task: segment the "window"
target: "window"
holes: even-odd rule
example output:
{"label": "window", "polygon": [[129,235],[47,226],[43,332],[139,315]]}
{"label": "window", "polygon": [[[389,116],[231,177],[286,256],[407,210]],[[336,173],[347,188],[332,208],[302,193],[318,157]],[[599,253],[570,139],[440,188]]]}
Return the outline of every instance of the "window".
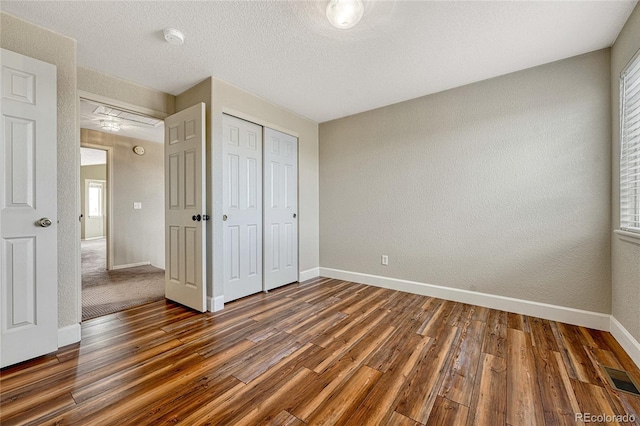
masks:
{"label": "window", "polygon": [[104,187],[104,182],[98,181],[87,181],[88,186],[87,193],[87,208],[89,217],[104,217],[104,193],[103,195]]}
{"label": "window", "polygon": [[621,146],[620,169],[620,229],[624,231],[640,233],[640,52],[638,52],[624,70],[621,75],[620,87],[621,103]]}

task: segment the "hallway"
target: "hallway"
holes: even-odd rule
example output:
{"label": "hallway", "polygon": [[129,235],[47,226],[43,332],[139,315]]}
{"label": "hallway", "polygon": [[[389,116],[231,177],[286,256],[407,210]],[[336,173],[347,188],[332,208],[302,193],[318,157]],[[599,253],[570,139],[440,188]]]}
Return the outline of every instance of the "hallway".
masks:
{"label": "hallway", "polygon": [[162,300],[164,296],[164,270],[149,265],[109,271],[106,270],[106,239],[96,239],[82,241],[82,321],[86,320],[155,301]]}

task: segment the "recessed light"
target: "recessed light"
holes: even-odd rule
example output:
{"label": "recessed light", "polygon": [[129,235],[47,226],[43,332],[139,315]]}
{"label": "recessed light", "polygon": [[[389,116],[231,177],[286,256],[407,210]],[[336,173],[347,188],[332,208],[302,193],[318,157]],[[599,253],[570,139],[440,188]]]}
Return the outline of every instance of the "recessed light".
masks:
{"label": "recessed light", "polygon": [[164,37],[167,42],[174,45],[182,45],[184,42],[184,34],[180,31],[174,28],[165,28],[163,31]]}

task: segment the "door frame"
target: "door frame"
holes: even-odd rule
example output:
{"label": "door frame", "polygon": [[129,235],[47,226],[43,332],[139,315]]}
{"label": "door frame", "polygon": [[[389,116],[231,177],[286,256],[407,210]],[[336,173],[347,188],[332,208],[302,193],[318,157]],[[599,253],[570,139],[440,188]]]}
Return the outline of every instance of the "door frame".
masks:
{"label": "door frame", "polygon": [[[222,124],[223,113],[258,125],[263,128],[262,133],[264,146],[264,127],[270,128],[292,136],[298,139],[298,160],[297,176],[298,218],[300,218],[299,206],[300,194],[300,137],[299,133],[261,118],[225,105],[215,108],[211,113],[217,115],[211,121],[213,126]],[[216,202],[216,195],[222,201],[222,186],[213,184],[210,191],[211,195],[212,215],[211,232],[213,236],[211,243],[214,252],[218,249],[223,251],[223,223],[221,219],[223,214],[222,202]],[[207,296],[211,303],[211,311],[223,309],[224,301],[224,292],[222,296],[222,300],[218,302],[218,297],[214,296],[216,288],[224,290],[224,275],[219,271],[224,271],[224,256],[213,256],[211,262],[212,273],[210,277],[214,293]],[[216,130],[212,128],[212,149],[210,155],[212,159],[212,179],[222,181],[222,156],[223,142],[222,127]],[[296,223],[298,234],[297,249],[298,259],[298,282],[300,278],[300,219]],[[264,276],[262,289],[264,290]]]}
{"label": "door frame", "polygon": [[[113,250],[112,245],[113,237],[112,233],[113,229],[112,223],[113,205],[112,181],[113,177],[113,147],[98,144],[86,143],[80,142],[80,147],[85,148],[96,149],[106,151],[106,210],[107,217],[105,235],[106,239],[106,269],[111,271],[113,264]],[[86,220],[86,215],[82,220]],[[81,182],[79,186],[83,186]],[[79,221],[81,225],[83,223]]]}
{"label": "door frame", "polygon": [[[82,144],[80,136],[80,125],[78,117],[77,126],[77,140],[76,155],[77,161],[76,174],[78,182],[80,182],[80,147],[93,148],[107,150],[107,201],[108,205],[107,232],[107,242],[108,246],[107,255],[107,268],[111,269],[113,258],[113,254],[110,242],[112,237],[111,233],[112,207],[111,190],[112,186],[112,170],[109,169],[113,166],[112,155],[112,147],[96,144]],[[80,102],[83,100],[95,102],[108,106],[134,113],[146,115],[150,117],[163,120],[170,114],[145,107],[133,104],[82,90],[77,90],[77,110],[80,111]],[[81,239],[77,238],[75,245],[76,268],[77,296],[76,304],[77,304],[78,323],[82,323],[82,281],[81,258]],[[79,217],[81,209],[80,185],[77,185],[76,194],[77,201],[76,206],[77,216]],[[78,221],[76,226],[78,237],[80,237],[81,227],[80,221]]]}

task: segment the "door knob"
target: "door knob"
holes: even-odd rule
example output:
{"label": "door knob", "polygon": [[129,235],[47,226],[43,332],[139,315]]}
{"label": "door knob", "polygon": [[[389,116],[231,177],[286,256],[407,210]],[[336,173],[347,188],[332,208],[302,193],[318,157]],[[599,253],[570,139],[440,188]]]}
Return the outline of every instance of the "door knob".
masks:
{"label": "door knob", "polygon": [[42,227],[49,227],[52,223],[52,221],[48,218],[44,217],[36,221],[36,225]]}
{"label": "door knob", "polygon": [[225,221],[226,221],[228,217],[226,216],[228,215],[223,215],[223,216],[222,220]]}
{"label": "door knob", "polygon": [[201,221],[202,216],[199,214],[197,215],[193,215],[192,218],[193,221]]}

